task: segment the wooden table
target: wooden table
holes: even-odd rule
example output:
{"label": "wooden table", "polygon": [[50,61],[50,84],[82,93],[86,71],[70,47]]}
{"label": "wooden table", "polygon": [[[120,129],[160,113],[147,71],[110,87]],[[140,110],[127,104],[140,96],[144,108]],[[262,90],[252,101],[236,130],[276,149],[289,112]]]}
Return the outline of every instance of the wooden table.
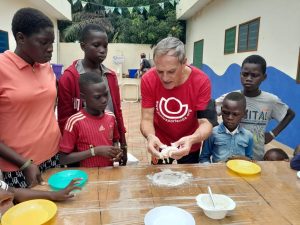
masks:
{"label": "wooden table", "polygon": [[[240,176],[228,170],[224,164],[214,164],[207,166],[197,164],[189,165],[140,166],[133,167],[103,168],[94,168],[90,169],[80,168],[89,174],[89,179],[87,184],[79,194],[71,200],[58,204],[58,213],[55,224],[60,225],[139,225],[143,224],[145,214],[154,207],[165,205],[176,206],[185,209],[193,215],[197,224],[264,224],[268,225],[278,224],[282,225],[289,224],[300,224],[300,180],[296,175],[296,171],[290,170],[288,162],[260,162],[262,169],[261,174],[253,176]],[[238,205],[231,215],[222,220],[213,220],[206,217],[202,210],[196,205],[195,196],[201,193],[206,193],[208,184],[214,192],[229,195]],[[176,187],[159,187],[154,184],[146,177],[167,168],[176,171],[183,171],[193,174],[193,179],[189,183]],[[52,174],[63,169],[54,169],[48,171],[43,175],[45,180]]]}

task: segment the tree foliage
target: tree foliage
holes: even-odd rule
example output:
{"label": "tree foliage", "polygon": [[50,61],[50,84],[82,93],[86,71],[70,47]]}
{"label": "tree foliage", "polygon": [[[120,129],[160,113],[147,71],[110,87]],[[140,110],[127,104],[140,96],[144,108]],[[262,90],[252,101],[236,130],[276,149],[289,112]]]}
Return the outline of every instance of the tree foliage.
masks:
{"label": "tree foliage", "polygon": [[[176,8],[166,1],[164,10],[157,4],[163,1],[155,0],[150,1],[144,0],[84,0],[92,3],[83,8],[79,0],[75,5],[72,5],[72,22],[64,21],[59,21],[59,28],[61,31],[61,41],[72,42],[79,39],[79,35],[82,29],[86,24],[91,23],[99,24],[105,28],[108,34],[109,42],[122,43],[131,43],[150,44],[155,45],[160,40],[171,35],[179,38],[184,41],[185,27],[185,22],[176,20]],[[106,14],[104,6],[122,7],[122,14],[119,14],[116,9],[115,12]],[[141,13],[138,9],[139,6],[145,6],[150,4],[150,11]],[[134,6],[132,13],[130,14],[126,7],[131,7]]]}

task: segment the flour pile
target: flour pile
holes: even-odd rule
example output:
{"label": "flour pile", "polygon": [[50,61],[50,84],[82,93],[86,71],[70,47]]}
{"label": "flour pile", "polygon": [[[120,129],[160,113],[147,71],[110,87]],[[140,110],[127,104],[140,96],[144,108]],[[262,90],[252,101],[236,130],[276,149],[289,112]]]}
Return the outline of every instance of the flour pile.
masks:
{"label": "flour pile", "polygon": [[154,184],[160,186],[164,186],[173,187],[181,185],[187,182],[192,178],[192,174],[184,172],[173,171],[169,169],[166,169],[152,175],[147,175],[148,179],[150,179],[153,183]]}

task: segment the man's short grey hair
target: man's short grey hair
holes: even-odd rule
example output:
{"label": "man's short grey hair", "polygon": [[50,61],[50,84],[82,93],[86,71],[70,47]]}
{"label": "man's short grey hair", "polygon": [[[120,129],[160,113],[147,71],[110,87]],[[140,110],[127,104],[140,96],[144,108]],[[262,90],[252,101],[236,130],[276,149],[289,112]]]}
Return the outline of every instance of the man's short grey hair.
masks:
{"label": "man's short grey hair", "polygon": [[184,63],[186,57],[185,52],[185,48],[183,42],[178,39],[179,38],[173,37],[167,37],[160,41],[156,46],[153,53],[153,59],[158,56],[168,55],[177,57],[180,63]]}

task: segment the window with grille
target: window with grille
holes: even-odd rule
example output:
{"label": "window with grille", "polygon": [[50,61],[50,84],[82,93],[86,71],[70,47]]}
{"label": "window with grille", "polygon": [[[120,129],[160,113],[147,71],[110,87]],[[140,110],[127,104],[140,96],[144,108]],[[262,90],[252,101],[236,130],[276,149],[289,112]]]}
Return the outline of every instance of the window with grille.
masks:
{"label": "window with grille", "polygon": [[258,18],[256,19],[239,25],[238,44],[238,52],[253,51],[257,51],[259,32],[260,18]]}
{"label": "window with grille", "polygon": [[236,34],[236,27],[231,27],[233,28],[230,28],[226,30],[225,31],[225,35],[224,50],[224,54],[230,54],[235,52],[235,48]]}

